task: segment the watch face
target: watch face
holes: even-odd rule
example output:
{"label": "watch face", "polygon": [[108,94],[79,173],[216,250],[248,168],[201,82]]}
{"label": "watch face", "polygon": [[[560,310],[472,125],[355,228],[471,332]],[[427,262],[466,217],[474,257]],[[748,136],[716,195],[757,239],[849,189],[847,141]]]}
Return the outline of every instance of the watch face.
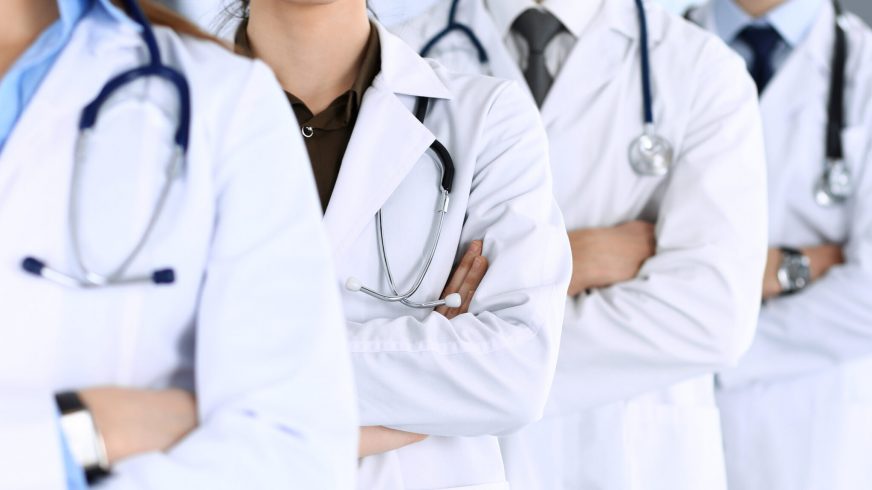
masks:
{"label": "watch face", "polygon": [[801,254],[791,253],[785,252],[782,262],[777,274],[779,282],[785,292],[792,292],[802,289],[808,285],[810,281],[810,276],[809,259],[805,256]]}

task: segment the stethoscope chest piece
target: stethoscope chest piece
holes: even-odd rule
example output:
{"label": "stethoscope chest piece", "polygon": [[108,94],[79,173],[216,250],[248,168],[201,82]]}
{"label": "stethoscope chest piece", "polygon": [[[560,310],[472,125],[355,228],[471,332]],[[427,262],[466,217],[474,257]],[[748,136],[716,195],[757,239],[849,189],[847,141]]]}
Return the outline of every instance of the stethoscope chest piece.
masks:
{"label": "stethoscope chest piece", "polygon": [[662,176],[667,174],[670,170],[673,164],[674,158],[674,154],[672,146],[667,139],[655,133],[651,126],[646,126],[645,131],[636,139],[631,144],[629,148],[629,160],[633,169],[638,175],[647,176]]}
{"label": "stethoscope chest piece", "polygon": [[843,203],[849,198],[852,192],[852,176],[850,170],[844,160],[831,160],[827,161],[826,167],[815,187],[815,199],[818,204],[825,207]]}

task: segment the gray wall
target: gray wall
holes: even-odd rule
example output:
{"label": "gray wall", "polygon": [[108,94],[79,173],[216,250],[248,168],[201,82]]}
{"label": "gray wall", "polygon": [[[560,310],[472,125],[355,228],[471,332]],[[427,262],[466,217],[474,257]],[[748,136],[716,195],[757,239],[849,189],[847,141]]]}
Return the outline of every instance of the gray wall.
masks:
{"label": "gray wall", "polygon": [[858,15],[864,19],[868,25],[872,25],[872,1],[868,0],[843,0],[843,6],[848,10]]}

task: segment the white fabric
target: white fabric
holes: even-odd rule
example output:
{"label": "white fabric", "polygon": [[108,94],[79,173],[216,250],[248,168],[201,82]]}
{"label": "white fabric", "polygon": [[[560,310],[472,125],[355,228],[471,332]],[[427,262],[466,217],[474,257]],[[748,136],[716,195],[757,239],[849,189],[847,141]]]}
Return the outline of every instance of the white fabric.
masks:
{"label": "white fabric", "polygon": [[[382,425],[433,436],[413,446],[362,459],[359,489],[503,488],[506,478],[496,435],[513,431],[541,417],[553,375],[571,264],[566,230],[553,196],[545,132],[532,104],[515,83],[477,76],[455,75],[418,57],[406,44],[380,27],[382,70],[365,94],[325,219],[341,283],[351,276],[383,291],[388,290],[379,259],[373,215],[383,208],[386,248],[396,280],[406,286],[418,270],[433,223],[439,192],[440,170],[427,150],[436,136],[450,152],[456,167],[451,203],[435,258],[414,300],[439,297],[458,257],[474,239],[482,239],[490,267],[472,302],[469,313],[450,320],[437,313],[382,302],[349,290],[343,294],[358,390],[362,425]],[[431,108],[423,126],[411,112],[417,96],[432,97]]]}
{"label": "white fabric", "polygon": [[[0,489],[64,489],[53,392],[106,385],[152,388],[185,387],[196,390],[201,426],[168,452],[138,455],[120,462],[100,489],[353,488],[357,430],[350,366],[339,301],[306,152],[283,93],[264,65],[239,58],[211,43],[182,38],[163,28],[156,29],[164,60],[184,72],[190,83],[193,109],[189,157],[152,237],[128,272],[135,275],[174,266],[178,282],[165,286],[139,285],[99,290],[72,290],[22,272],[20,263],[31,254],[64,271],[76,272],[68,231],[68,200],[76,134],[81,110],[111,77],[144,62],[146,54],[140,36],[130,28],[89,17],[82,22],[16,127],[0,157],[0,235],[0,282],[3,315],[0,342]],[[108,272],[139,237],[163,180],[177,117],[176,92],[167,84],[152,79],[127,86],[103,108],[83,172],[80,190],[82,247],[90,266]]]}
{"label": "white fabric", "polygon": [[[734,364],[750,343],[759,308],[766,244],[765,163],[756,90],[740,59],[714,37],[649,3],[648,12],[657,130],[674,144],[677,162],[670,177],[637,177],[627,161],[628,144],[643,131],[637,12],[632,0],[607,0],[587,24],[540,111],[550,139],[556,196],[570,229],[615,225],[635,218],[656,222],[657,255],[645,263],[636,279],[568,301],[557,373],[546,414],[550,419],[501,440],[514,488],[711,489],[725,488],[720,434],[710,372]],[[482,0],[462,0],[457,19],[471,27],[489,50],[490,64],[480,65],[469,41],[457,32],[435,47],[432,55],[454,70],[489,73],[518,81],[524,80],[514,58],[504,46],[503,35]],[[420,46],[443,27],[450,1],[445,0],[417,19],[393,28],[412,45]]]}
{"label": "white fabric", "polygon": [[[848,204],[825,209],[814,203],[812,190],[824,167],[826,119],[834,36],[834,10],[827,3],[807,39],[799,45],[771,81],[761,101],[768,157],[770,208],[770,245],[799,247],[829,243],[844,244],[845,264],[836,267],[800,294],[768,301],[760,313],[757,339],[738,368],[723,372],[719,377],[724,390],[719,395],[724,417],[729,477],[733,488],[774,490],[863,489],[872,487],[868,458],[857,460],[857,455],[870,455],[869,420],[872,416],[872,365],[872,301],[869,293],[872,289],[872,31],[853,15],[845,19],[849,50],[846,90],[846,127],[842,135],[847,163],[853,173],[856,189]],[[710,6],[697,11],[697,19],[709,28],[714,26]]]}

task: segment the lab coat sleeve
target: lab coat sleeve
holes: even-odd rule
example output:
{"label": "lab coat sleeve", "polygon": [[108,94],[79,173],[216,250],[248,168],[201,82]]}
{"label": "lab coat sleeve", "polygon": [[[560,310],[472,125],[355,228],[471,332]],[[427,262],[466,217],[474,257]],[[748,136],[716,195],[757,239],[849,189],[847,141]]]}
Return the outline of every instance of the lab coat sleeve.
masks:
{"label": "lab coat sleeve", "polygon": [[[567,303],[566,320],[552,395],[547,411],[548,416],[569,413],[648,392],[734,364],[750,344],[760,304],[762,272],[765,264],[767,207],[766,196],[765,157],[756,91],[739,59],[721,46],[713,60],[711,51],[701,53],[703,58],[712,60],[696,80],[681,81],[698,89],[685,95],[691,98],[689,123],[677,155],[677,161],[666,182],[655,230],[657,243],[656,254],[644,263],[636,278],[572,298]],[[620,166],[627,162],[608,162]]]}
{"label": "lab coat sleeve", "polygon": [[308,161],[294,118],[272,75],[263,64],[255,63],[224,128],[217,131],[215,180],[217,211],[212,250],[202,288],[196,327],[196,389],[201,425],[167,453],[147,453],[120,462],[101,489],[222,489],[259,488],[352,489],[354,484],[358,428],[342,314]]}
{"label": "lab coat sleeve", "polygon": [[[853,167],[859,181],[853,197],[849,204],[850,220],[848,240],[843,247],[845,264],[834,267],[805,290],[794,295],[770,299],[762,308],[757,336],[750,350],[737,368],[722,372],[719,376],[720,385],[726,388],[736,387],[761,379],[769,380],[803,374],[872,354],[872,154],[868,130],[862,132],[862,140],[853,147],[847,147],[846,151],[858,156]],[[863,123],[866,128],[872,128],[872,116]]]}
{"label": "lab coat sleeve", "polygon": [[408,316],[348,324],[357,384],[362,425],[383,425],[418,433],[445,436],[470,436],[505,433],[540,418],[553,374],[565,298],[571,267],[569,247],[562,218],[553,199],[546,136],[533,106],[513,83],[504,83],[485,117],[460,246],[464,249],[472,240],[481,239],[491,266],[475,294],[469,312],[449,320],[435,311],[421,320]]}
{"label": "lab coat sleeve", "polygon": [[5,386],[0,397],[0,459],[3,463],[0,472],[0,489],[65,489],[67,475],[66,475],[58,421],[58,409],[52,392],[48,389],[17,389]]}

